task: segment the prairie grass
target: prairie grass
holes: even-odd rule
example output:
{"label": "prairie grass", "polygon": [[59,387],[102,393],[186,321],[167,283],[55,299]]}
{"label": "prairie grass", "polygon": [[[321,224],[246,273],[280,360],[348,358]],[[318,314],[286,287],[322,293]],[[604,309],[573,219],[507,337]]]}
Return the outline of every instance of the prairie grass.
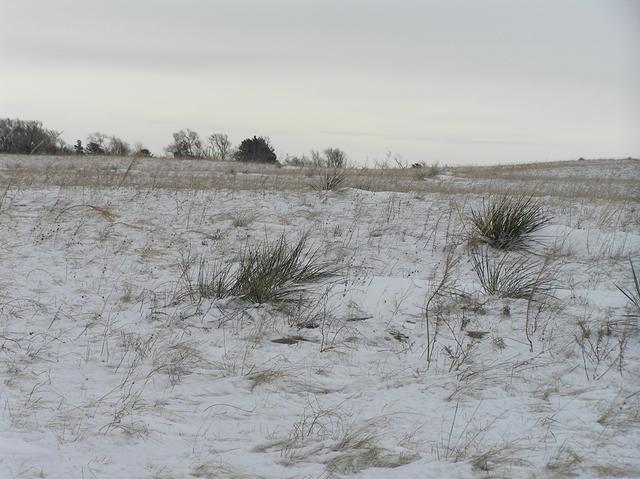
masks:
{"label": "prairie grass", "polygon": [[471,221],[472,225],[471,238],[479,242],[485,243],[495,248],[504,250],[509,249],[520,248],[526,245],[530,239],[531,235],[548,223],[550,219],[541,203],[530,196],[510,196],[505,194],[500,196],[490,198],[486,203],[483,199],[483,204],[480,209],[471,211]]}
{"label": "prairie grass", "polygon": [[[131,158],[103,157],[86,157],[3,155],[0,159],[0,179],[10,180],[16,188],[37,186],[110,188],[157,189],[202,191],[211,190],[276,190],[301,191],[309,189],[309,178],[318,175],[316,167],[294,168],[279,168],[273,165],[248,163],[242,165],[242,172],[237,171],[238,163],[166,158],[140,158],[131,166]],[[436,177],[429,181],[423,181],[424,169],[404,168],[345,168],[341,170],[345,178],[341,186],[374,191],[416,192],[454,194],[502,194],[506,191],[522,191],[529,195],[564,198],[606,199],[612,201],[637,201],[640,190],[636,179],[623,174],[613,174],[606,177],[582,177],[569,173],[594,162],[560,162],[490,167],[447,167],[447,173],[460,181]],[[638,162],[634,160],[619,160],[610,164],[612,172],[637,168]],[[551,167],[563,173],[537,180],[528,173]]]}
{"label": "prairie grass", "polygon": [[256,218],[256,216],[242,212],[237,212],[231,216],[232,226],[236,228],[241,228],[249,226]]}
{"label": "prairie grass", "polygon": [[203,259],[200,263],[196,283],[191,280],[188,271],[188,265],[183,266],[183,278],[187,285],[186,295],[194,299],[208,298],[219,299],[234,297],[256,304],[263,304],[267,303],[278,306],[295,305],[308,292],[310,284],[328,279],[338,271],[337,266],[327,261],[323,261],[319,250],[310,248],[307,243],[307,235],[303,234],[296,243],[291,245],[284,234],[273,242],[266,240],[258,245],[244,247],[237,264],[216,265],[210,268]]}
{"label": "prairie grass", "polygon": [[231,273],[232,265],[215,265],[210,268],[205,260],[201,259],[198,272],[196,287],[197,297],[208,299],[222,299],[230,296],[234,286],[233,279]]}
{"label": "prairie grass", "polygon": [[334,191],[340,188],[340,186],[346,181],[346,174],[341,169],[335,168],[326,168],[321,172],[320,176],[315,182],[310,185],[313,189],[320,191]]}
{"label": "prairie grass", "polygon": [[106,208],[88,204],[80,204],[76,205],[70,206],[64,209],[57,215],[55,219],[56,221],[60,219],[60,217],[69,211],[80,208],[88,209],[97,213],[104,218],[109,221],[113,221],[114,215]]}
{"label": "prairie grass", "polygon": [[190,476],[203,479],[260,479],[265,477],[252,472],[246,472],[219,462],[207,462],[198,465],[190,472]]}
{"label": "prairie grass", "polygon": [[476,274],[485,293],[491,295],[497,295],[504,298],[525,299],[530,299],[535,295],[550,296],[553,289],[553,275],[548,271],[544,271],[545,265],[540,265],[531,261],[523,255],[503,254],[493,258],[488,248],[484,247],[472,249],[471,256],[472,268]]}
{"label": "prairie grass", "polygon": [[232,290],[233,294],[253,303],[270,303],[281,304],[295,300],[308,290],[308,284],[318,282],[328,278],[337,272],[336,267],[330,263],[321,260],[319,251],[310,249],[307,244],[307,235],[302,235],[296,244],[291,245],[283,234],[279,239],[274,242],[265,241],[262,245],[246,248],[242,254]]}

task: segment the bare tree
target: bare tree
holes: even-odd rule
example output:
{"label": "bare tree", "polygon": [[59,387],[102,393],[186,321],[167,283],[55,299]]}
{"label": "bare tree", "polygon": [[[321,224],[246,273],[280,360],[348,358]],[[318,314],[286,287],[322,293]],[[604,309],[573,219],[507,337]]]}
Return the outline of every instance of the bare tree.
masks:
{"label": "bare tree", "polygon": [[89,155],[104,155],[106,152],[106,140],[108,139],[108,135],[99,132],[95,132],[87,136],[86,143],[85,152]]}
{"label": "bare tree", "polygon": [[165,148],[166,152],[173,154],[174,157],[199,158],[204,156],[201,139],[198,133],[189,129],[185,130],[180,130],[179,132],[173,133],[174,142]]}
{"label": "bare tree", "polygon": [[326,159],[326,166],[333,168],[342,168],[346,167],[347,158],[345,152],[337,148],[331,148],[331,147],[324,150],[324,152]]}
{"label": "bare tree", "polygon": [[347,158],[345,152],[338,148],[333,148],[331,147],[326,149],[321,153],[316,150],[311,150],[311,164],[316,167],[325,167],[337,169],[338,168],[345,168],[347,165]]}
{"label": "bare tree", "polygon": [[232,145],[226,134],[214,133],[208,137],[209,148],[210,148],[212,158],[219,161],[227,161],[231,159],[232,153]]}
{"label": "bare tree", "polygon": [[311,162],[312,166],[317,167],[321,167],[325,166],[325,161],[320,152],[316,150],[311,150]]}
{"label": "bare tree", "polygon": [[128,143],[115,136],[111,136],[109,139],[109,142],[106,148],[107,154],[117,156],[127,156],[131,153],[131,149]]}

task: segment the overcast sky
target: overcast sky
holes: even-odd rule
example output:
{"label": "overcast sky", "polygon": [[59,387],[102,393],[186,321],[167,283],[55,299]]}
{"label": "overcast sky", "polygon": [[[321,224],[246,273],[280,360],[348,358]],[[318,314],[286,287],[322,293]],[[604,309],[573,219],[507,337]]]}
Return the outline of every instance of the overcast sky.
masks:
{"label": "overcast sky", "polygon": [[280,156],[333,146],[342,147],[355,162],[381,160],[389,150],[412,162],[477,163],[536,161],[590,157],[640,156],[640,0],[409,0],[405,1],[361,0],[0,0],[0,116],[41,120],[71,142],[93,131],[115,134],[131,142],[140,141],[159,154],[177,129],[192,128],[204,136],[214,132],[226,132],[234,143],[254,134],[270,137]]}

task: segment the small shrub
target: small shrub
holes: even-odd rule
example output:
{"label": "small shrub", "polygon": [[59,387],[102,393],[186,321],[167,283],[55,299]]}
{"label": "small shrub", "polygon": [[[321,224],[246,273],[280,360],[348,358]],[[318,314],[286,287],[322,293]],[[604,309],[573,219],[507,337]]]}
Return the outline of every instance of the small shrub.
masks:
{"label": "small shrub", "polygon": [[531,197],[524,196],[514,197],[504,195],[490,199],[487,203],[483,202],[482,209],[471,211],[471,217],[472,229],[471,238],[499,249],[510,249],[524,246],[530,238],[531,234],[537,231],[552,219],[546,214],[542,205]]}
{"label": "small shrub", "polygon": [[631,288],[624,288],[620,286],[616,285],[619,291],[623,293],[635,307],[638,316],[640,313],[640,278],[636,272],[633,262],[629,259],[633,279],[633,283]]}
{"label": "small shrub", "polygon": [[152,157],[153,155],[149,149],[142,147],[141,148],[137,148],[133,156],[137,158]]}
{"label": "small shrub", "polygon": [[491,295],[497,295],[504,298],[525,299],[532,299],[536,295],[551,296],[553,278],[545,265],[541,265],[531,262],[524,256],[513,257],[509,254],[503,254],[496,258],[490,257],[488,248],[477,248],[472,251],[471,258],[472,267],[476,274],[485,293]]}

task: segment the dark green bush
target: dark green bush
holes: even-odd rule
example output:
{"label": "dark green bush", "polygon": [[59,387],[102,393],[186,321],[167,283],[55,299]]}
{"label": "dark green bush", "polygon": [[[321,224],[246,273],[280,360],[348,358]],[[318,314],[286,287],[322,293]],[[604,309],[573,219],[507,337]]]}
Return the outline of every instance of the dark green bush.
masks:
{"label": "dark green bush", "polygon": [[273,148],[270,144],[268,139],[254,136],[253,138],[248,138],[242,141],[237,150],[234,154],[234,158],[238,161],[254,162],[277,163],[277,156]]}

